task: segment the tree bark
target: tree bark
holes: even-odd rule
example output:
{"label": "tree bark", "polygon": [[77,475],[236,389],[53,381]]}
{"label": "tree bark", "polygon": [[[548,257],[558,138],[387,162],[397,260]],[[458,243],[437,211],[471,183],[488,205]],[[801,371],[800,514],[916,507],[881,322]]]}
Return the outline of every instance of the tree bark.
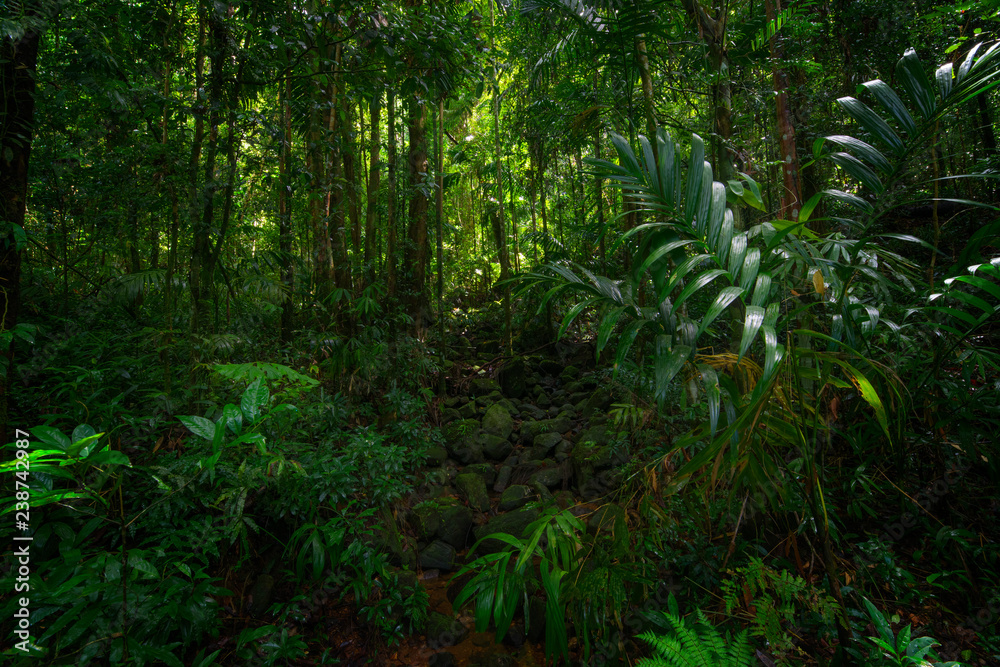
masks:
{"label": "tree bark", "polygon": [[[776,37],[772,36],[770,40],[770,48],[773,64],[773,86],[776,96],[777,128],[778,128],[783,187],[780,200],[779,216],[787,216],[788,220],[797,222],[802,204],[800,168],[796,147],[795,128],[792,119],[787,91],[788,87],[788,75],[780,66],[781,52]],[[769,23],[775,20],[776,12],[781,10],[780,0],[765,0],[765,7]]]}

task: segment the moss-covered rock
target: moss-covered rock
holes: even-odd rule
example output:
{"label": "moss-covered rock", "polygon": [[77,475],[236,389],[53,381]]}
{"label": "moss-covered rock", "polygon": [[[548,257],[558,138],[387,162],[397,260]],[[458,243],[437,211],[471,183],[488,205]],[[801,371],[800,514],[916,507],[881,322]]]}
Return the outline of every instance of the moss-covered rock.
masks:
{"label": "moss-covered rock", "polygon": [[572,421],[566,418],[556,418],[536,421],[522,422],[520,432],[522,442],[529,445],[533,445],[535,437],[544,433],[557,433],[561,434],[570,431],[573,427]]}
{"label": "moss-covered rock", "polygon": [[[520,538],[526,537],[526,528],[539,517],[539,511],[534,507],[525,507],[518,510],[498,515],[474,530],[477,541],[494,533],[505,533]],[[476,550],[475,556],[500,552],[504,549],[506,543],[495,539],[483,540]]]}
{"label": "moss-covered rock", "polygon": [[495,482],[497,475],[496,469],[489,463],[471,464],[462,469],[461,473],[471,473],[476,474],[482,477],[487,487],[490,486]]}
{"label": "moss-covered rock", "polygon": [[437,569],[445,571],[449,571],[453,569],[456,555],[456,549],[451,545],[441,540],[436,540],[429,545],[420,553],[419,562],[422,569]]}
{"label": "moss-covered rock", "polygon": [[494,435],[506,440],[513,431],[514,425],[510,412],[501,404],[494,404],[487,409],[482,421],[482,428],[484,432]]}
{"label": "moss-covered rock", "polygon": [[495,391],[500,391],[500,386],[498,382],[491,378],[474,378],[470,384],[470,390],[473,396],[486,396]]}
{"label": "moss-covered rock", "polygon": [[527,383],[526,379],[527,369],[523,359],[519,358],[515,358],[504,366],[498,374],[498,379],[502,392],[507,396],[513,398],[520,398],[525,394]]}
{"label": "moss-covered rock", "polygon": [[477,510],[485,512],[489,509],[489,498],[487,493],[485,481],[480,475],[472,473],[465,473],[457,476],[455,482],[456,486],[468,503],[471,508]]}
{"label": "moss-covered rock", "polygon": [[530,487],[523,485],[511,485],[502,494],[499,503],[498,509],[503,512],[507,512],[518,509],[522,507],[534,498],[534,494]]}

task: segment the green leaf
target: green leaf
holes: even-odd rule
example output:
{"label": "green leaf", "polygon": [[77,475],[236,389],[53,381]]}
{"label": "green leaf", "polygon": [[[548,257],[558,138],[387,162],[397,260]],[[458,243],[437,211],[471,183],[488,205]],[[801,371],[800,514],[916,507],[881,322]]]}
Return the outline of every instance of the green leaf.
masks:
{"label": "green leaf", "polygon": [[693,348],[686,345],[677,345],[670,349],[669,344],[669,336],[659,335],[656,341],[656,353],[654,361],[655,371],[655,388],[657,399],[661,401],[666,399],[669,383],[678,373],[693,352]]}
{"label": "green leaf", "polygon": [[242,410],[231,404],[226,404],[223,409],[221,420],[234,435],[238,436],[242,433],[243,417]]}
{"label": "green leaf", "polygon": [[899,123],[907,134],[912,136],[916,134],[916,126],[908,110],[894,91],[880,79],[876,79],[860,85],[872,93],[880,105],[888,111]]}
{"label": "green leaf", "polygon": [[947,63],[938,68],[935,74],[942,100],[947,100],[952,91],[953,75],[953,67],[952,63]]}
{"label": "green leaf", "polygon": [[701,364],[697,367],[701,373],[706,392],[706,397],[708,402],[710,426],[710,438],[714,439],[718,425],[720,406],[720,389],[719,380],[716,371],[710,366],[706,364]]}
{"label": "green leaf", "polygon": [[832,154],[829,156],[832,161],[857,180],[866,188],[877,194],[882,194],[885,189],[877,175],[865,164],[853,156],[847,153],[840,152]]}
{"label": "green leaf", "polygon": [[659,182],[661,191],[664,198],[664,202],[668,208],[672,208],[676,205],[674,194],[678,186],[676,180],[680,177],[675,164],[676,157],[674,143],[664,128],[658,128],[657,135],[657,145],[659,161]]}
{"label": "green leaf", "polygon": [[87,438],[97,435],[96,429],[86,424],[81,424],[76,427],[73,432],[71,438],[74,443]]}
{"label": "green leaf", "polygon": [[[861,158],[880,171],[885,174],[892,172],[893,166],[886,157],[879,151],[869,144],[856,138],[844,135],[831,135],[824,138],[827,140],[853,152],[856,156]],[[800,213],[800,220],[803,220]]]}
{"label": "green leaf", "polygon": [[824,193],[822,192],[817,192],[805,203],[800,211],[798,219],[800,223],[804,223],[808,221],[811,215],[821,200]]}
{"label": "green leaf", "polygon": [[557,335],[557,339],[561,339],[567,329],[579,314],[583,312],[587,308],[599,303],[601,299],[593,298],[576,304],[569,310],[564,318]]}
{"label": "green leaf", "polygon": [[705,166],[705,150],[704,141],[696,134],[692,134],[692,150],[689,159],[689,165],[685,204],[684,223],[690,226],[695,217],[700,193],[702,192]]}
{"label": "green leaf", "polygon": [[720,291],[702,319],[697,334],[699,338],[722,312],[735,300],[743,296],[745,292],[742,288],[734,286],[730,286],[724,288]]}
{"label": "green leaf", "polygon": [[764,321],[765,310],[761,307],[752,305],[746,307],[745,311],[744,325],[740,345],[738,359],[741,360],[753,342]]}
{"label": "green leaf", "polygon": [[609,312],[602,318],[598,331],[596,346],[596,353],[598,357],[606,345],[610,338],[618,321],[626,309],[625,305],[614,309]]}
{"label": "green leaf", "polygon": [[244,416],[245,421],[251,424],[255,423],[265,408],[270,398],[269,391],[260,377],[248,386],[241,398],[240,406]]}
{"label": "green leaf", "polygon": [[896,76],[925,119],[930,120],[934,113],[936,107],[933,89],[926,75],[914,49],[909,48],[896,65]]}
{"label": "green leaf", "polygon": [[728,275],[726,271],[722,269],[710,269],[702,273],[688,284],[682,291],[678,297],[674,305],[674,310],[676,313],[687,298],[707,285],[720,276]]}
{"label": "green leaf", "polygon": [[902,141],[883,119],[876,114],[866,105],[855,98],[849,96],[840,98],[837,101],[848,114],[860,123],[863,128],[889,146],[895,154],[900,155],[904,154],[906,149]]}
{"label": "green leaf", "polygon": [[188,428],[193,433],[211,442],[215,438],[216,424],[210,420],[200,416],[179,416],[178,420]]}
{"label": "green leaf", "polygon": [[34,438],[49,446],[57,448],[58,450],[65,451],[71,447],[71,440],[56,428],[48,426],[39,426],[30,429]]}

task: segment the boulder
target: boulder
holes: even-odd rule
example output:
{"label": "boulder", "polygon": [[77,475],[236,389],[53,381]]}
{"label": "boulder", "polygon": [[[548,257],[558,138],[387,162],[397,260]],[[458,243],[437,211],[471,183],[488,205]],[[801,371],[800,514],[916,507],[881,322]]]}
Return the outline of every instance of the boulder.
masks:
{"label": "boulder", "polygon": [[439,445],[431,445],[424,451],[428,466],[440,466],[444,464],[448,456],[448,453],[446,448]]}
{"label": "boulder", "polygon": [[533,458],[540,459],[547,458],[549,454],[563,439],[562,433],[544,433],[535,436],[532,450]]}
{"label": "boulder", "polygon": [[[523,508],[493,517],[485,524],[476,528],[474,532],[477,540],[495,533],[505,533],[520,538],[526,537],[526,528],[539,517],[539,512],[536,508],[530,507]],[[488,539],[479,544],[476,550],[476,556],[500,552],[504,550],[506,543],[495,539]]]}
{"label": "boulder", "polygon": [[452,422],[445,427],[444,432],[446,442],[450,442],[459,440],[468,436],[476,434],[480,428],[480,423],[474,419],[463,419],[463,420]]}
{"label": "boulder", "polygon": [[459,410],[452,408],[445,408],[441,413],[441,417],[442,423],[446,424],[451,422],[456,421],[462,418],[462,416]]}
{"label": "boulder", "polygon": [[527,368],[522,358],[515,358],[504,366],[497,375],[502,392],[507,396],[513,398],[520,398],[525,394],[527,382],[526,380]]}
{"label": "boulder", "polygon": [[551,489],[561,485],[563,480],[563,473],[560,467],[555,466],[545,467],[532,474],[529,480],[529,484],[533,485],[537,483],[544,485],[547,489]]}
{"label": "boulder", "polygon": [[473,401],[469,401],[458,408],[458,412],[461,418],[465,420],[474,420],[478,412],[477,404]]}
{"label": "boulder", "polygon": [[625,521],[626,517],[624,509],[614,503],[610,503],[601,506],[595,511],[591,515],[587,521],[587,529],[589,533],[594,534],[602,533],[612,535],[618,530],[627,530]]}
{"label": "boulder", "polygon": [[426,501],[413,507],[410,512],[409,517],[409,522],[418,540],[425,542],[432,540],[436,535],[442,524],[442,516],[440,504],[436,501]]}
{"label": "boulder", "polygon": [[581,495],[585,498],[597,497],[616,485],[620,481],[621,475],[619,471],[612,469],[625,463],[627,457],[624,452],[611,445],[600,446],[591,441],[586,441],[582,439],[574,448],[571,457],[571,464],[576,485]]}
{"label": "boulder", "polygon": [[581,416],[585,419],[589,419],[597,413],[604,413],[610,408],[613,399],[610,392],[606,389],[598,389],[591,394],[580,410]]}
{"label": "boulder", "polygon": [[479,444],[477,437],[468,437],[453,443],[449,447],[449,452],[455,460],[464,465],[484,462],[485,458],[481,444]]}
{"label": "boulder", "polygon": [[513,431],[514,423],[509,411],[502,404],[494,404],[487,409],[482,421],[482,428],[486,433],[497,436],[506,440]]}
{"label": "boulder", "polygon": [[497,473],[492,464],[486,463],[480,463],[467,466],[461,470],[462,473],[472,473],[481,476],[487,486],[491,486],[496,481]]}
{"label": "boulder", "polygon": [[449,497],[432,500],[427,500],[412,508],[409,517],[409,522],[420,542],[431,542],[437,537],[457,549],[464,549],[472,524],[473,518],[472,511],[454,498]]}
{"label": "boulder", "polygon": [[465,473],[457,476],[455,482],[456,486],[461,494],[465,497],[469,505],[472,509],[485,512],[489,510],[489,499],[486,488],[485,482],[480,475],[472,473]]}
{"label": "boulder", "polygon": [[573,448],[573,444],[570,441],[563,439],[557,445],[555,449],[554,459],[559,463],[561,463],[567,459],[571,454]]}
{"label": "boulder", "polygon": [[606,426],[600,425],[598,426],[593,426],[582,433],[577,439],[578,443],[585,444],[589,443],[594,445],[601,446],[607,445],[610,440],[610,432]]}
{"label": "boulder", "polygon": [[569,419],[561,418],[525,422],[521,424],[520,434],[522,440],[525,444],[532,445],[536,436],[546,433],[564,433],[570,431],[573,427],[572,423]]}
{"label": "boulder", "polygon": [[458,645],[468,634],[468,629],[455,617],[433,611],[428,614],[427,621],[427,643],[432,647],[444,647]]}
{"label": "boulder", "polygon": [[491,378],[474,378],[470,384],[470,390],[473,396],[485,396],[495,391],[500,391],[500,386],[498,382]]}
{"label": "boulder", "polygon": [[534,494],[530,487],[523,485],[512,485],[502,493],[499,504],[498,509],[503,512],[507,512],[518,509],[522,507],[534,498]]}
{"label": "boulder", "polygon": [[572,365],[569,365],[562,369],[559,375],[560,380],[565,384],[577,380],[580,376],[580,372],[578,368]]}
{"label": "boulder", "polygon": [[513,470],[512,465],[503,465],[499,470],[497,480],[493,487],[494,492],[502,493],[507,487],[510,482]]}
{"label": "boulder", "polygon": [[420,553],[419,562],[422,569],[437,569],[445,571],[449,571],[453,569],[456,555],[456,549],[451,545],[441,540],[436,540],[429,545]]}
{"label": "boulder", "polygon": [[473,521],[473,511],[453,498],[449,498],[443,505],[441,512],[441,525],[435,533],[440,539],[457,549],[463,549],[466,545],[471,532]]}
{"label": "boulder", "polygon": [[484,433],[476,440],[485,456],[494,461],[502,461],[506,459],[513,450],[513,444],[508,440],[498,436]]}

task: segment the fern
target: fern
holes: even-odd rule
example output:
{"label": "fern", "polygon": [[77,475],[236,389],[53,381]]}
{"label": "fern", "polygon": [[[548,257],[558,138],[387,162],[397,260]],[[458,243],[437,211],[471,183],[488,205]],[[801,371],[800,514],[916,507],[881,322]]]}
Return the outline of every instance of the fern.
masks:
{"label": "fern", "polygon": [[687,626],[684,619],[668,612],[661,612],[661,616],[671,630],[671,634],[664,635],[648,632],[638,636],[653,647],[654,657],[639,660],[638,667],[749,667],[752,663],[752,650],[745,630],[740,632],[732,639],[724,638],[718,630],[709,623],[703,612],[699,609],[697,613],[699,624],[698,629]]}
{"label": "fern", "polygon": [[746,567],[738,568],[732,577],[723,582],[721,587],[727,614],[752,605],[753,611],[747,610],[745,617],[751,624],[751,635],[765,639],[776,652],[785,653],[793,649],[793,638],[785,629],[786,625],[792,624],[799,615],[809,612],[817,614],[825,624],[833,624],[838,607],[836,601],[828,595],[819,591],[802,578],[787,571],[778,571],[765,565],[760,558],[752,558]]}

